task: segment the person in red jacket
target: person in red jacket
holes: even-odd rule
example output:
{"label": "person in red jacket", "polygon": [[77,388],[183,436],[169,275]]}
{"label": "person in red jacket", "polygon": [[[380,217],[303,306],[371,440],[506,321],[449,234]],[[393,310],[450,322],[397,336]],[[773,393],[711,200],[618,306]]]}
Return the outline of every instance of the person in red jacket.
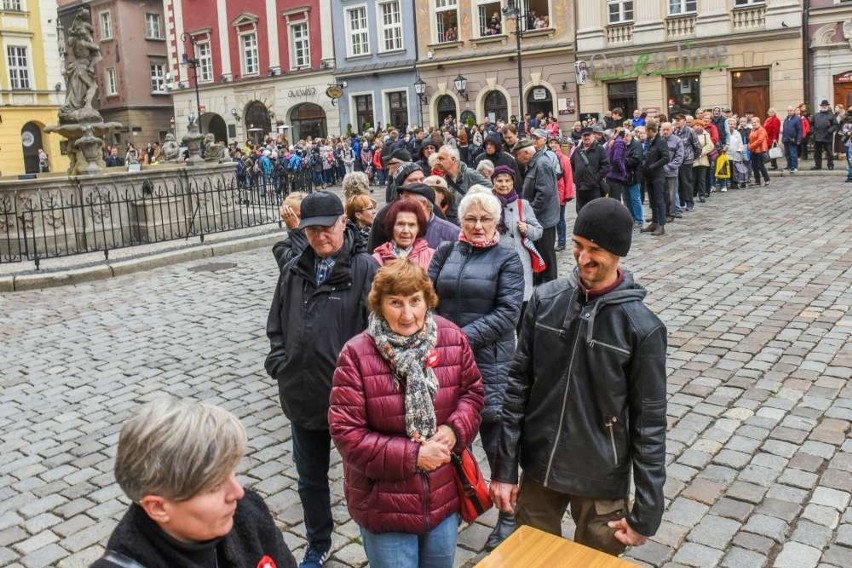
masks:
{"label": "person in red jacket", "polygon": [[[774,147],[779,142],[781,127],[781,122],[776,113],[774,108],[769,108],[767,112],[768,115],[763,124],[767,134],[769,148]],[[776,159],[771,159],[771,170],[777,170],[778,168]]]}
{"label": "person in red jacket", "polygon": [[406,259],[397,259],[378,269],[368,300],[371,311],[367,330],[351,339],[342,349],[333,378],[328,418],[332,438],[342,457],[344,470],[344,491],[349,512],[359,526],[368,561],[375,568],[422,567],[453,568],[459,519],[459,502],[450,455],[470,445],[478,430],[484,399],[482,379],[466,336],[455,324],[431,313],[439,301],[425,270]]}

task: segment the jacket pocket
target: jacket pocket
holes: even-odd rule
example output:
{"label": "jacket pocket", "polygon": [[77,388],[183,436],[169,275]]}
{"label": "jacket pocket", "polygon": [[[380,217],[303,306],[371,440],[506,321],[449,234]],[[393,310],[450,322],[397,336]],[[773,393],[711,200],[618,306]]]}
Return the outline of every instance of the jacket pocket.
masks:
{"label": "jacket pocket", "polygon": [[594,348],[597,346],[607,349],[629,356],[632,354],[628,349],[620,347],[593,339],[589,343],[589,347]]}

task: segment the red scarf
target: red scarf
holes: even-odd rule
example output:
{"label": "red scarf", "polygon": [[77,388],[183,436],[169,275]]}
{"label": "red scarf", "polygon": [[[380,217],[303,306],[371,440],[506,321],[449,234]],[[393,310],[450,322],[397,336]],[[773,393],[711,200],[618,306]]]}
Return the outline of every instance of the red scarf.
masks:
{"label": "red scarf", "polygon": [[498,232],[495,233],[491,240],[487,241],[483,243],[475,243],[468,239],[462,230],[459,235],[459,241],[463,242],[468,244],[474,248],[481,249],[489,248],[499,244],[500,236]]}

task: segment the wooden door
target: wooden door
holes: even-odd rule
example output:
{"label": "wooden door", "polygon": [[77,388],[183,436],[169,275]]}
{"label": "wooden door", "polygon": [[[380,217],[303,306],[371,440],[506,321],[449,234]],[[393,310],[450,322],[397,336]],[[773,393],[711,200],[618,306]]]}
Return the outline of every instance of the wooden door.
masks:
{"label": "wooden door", "polygon": [[834,100],[832,101],[832,106],[836,104],[841,104],[848,109],[852,104],[852,83],[835,83],[834,88]]}
{"label": "wooden door", "polygon": [[765,85],[761,86],[753,86],[735,87],[733,90],[733,105],[732,110],[740,116],[745,116],[746,112],[750,111],[762,120],[766,118],[769,105],[769,87]]}

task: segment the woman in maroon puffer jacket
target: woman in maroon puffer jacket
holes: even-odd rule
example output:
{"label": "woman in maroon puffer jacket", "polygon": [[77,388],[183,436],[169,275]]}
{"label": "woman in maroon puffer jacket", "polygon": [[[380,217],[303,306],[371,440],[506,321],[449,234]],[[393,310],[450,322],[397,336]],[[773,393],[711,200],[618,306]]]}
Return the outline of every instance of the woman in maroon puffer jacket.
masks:
{"label": "woman in maroon puffer jacket", "polygon": [[398,259],[382,267],[375,276],[369,298],[371,313],[367,330],[351,339],[342,350],[333,379],[329,415],[330,433],[343,458],[345,495],[351,516],[358,523],[371,567],[415,568],[419,566],[452,567],[456,548],[459,502],[449,455],[469,445],[477,433],[484,396],[481,376],[466,337],[456,325],[431,313],[438,300],[431,283],[423,269],[406,259]]}

